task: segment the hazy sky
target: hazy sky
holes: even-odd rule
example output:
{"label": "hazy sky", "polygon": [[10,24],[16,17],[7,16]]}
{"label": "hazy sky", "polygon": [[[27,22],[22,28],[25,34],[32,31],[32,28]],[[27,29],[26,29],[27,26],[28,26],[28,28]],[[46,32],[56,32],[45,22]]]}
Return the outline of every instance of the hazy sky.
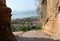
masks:
{"label": "hazy sky", "polygon": [[28,10],[34,10],[35,8],[36,2],[35,4],[36,0],[6,0],[7,2],[7,6],[11,8],[13,9],[11,10],[17,10],[22,11],[25,10],[23,11]]}
{"label": "hazy sky", "polygon": [[[38,14],[31,12],[33,13],[28,13],[29,14],[25,13],[26,14],[19,13],[19,12],[23,11],[27,11],[28,12],[30,10],[31,11],[37,9],[35,8],[36,6],[36,0],[6,0],[6,2],[7,6],[11,8],[12,10],[12,18],[11,16],[12,19],[19,18],[23,18],[31,16],[36,16]],[[13,11],[19,11],[18,13],[18,14],[15,12]],[[15,15],[14,16],[14,14],[15,14]]]}

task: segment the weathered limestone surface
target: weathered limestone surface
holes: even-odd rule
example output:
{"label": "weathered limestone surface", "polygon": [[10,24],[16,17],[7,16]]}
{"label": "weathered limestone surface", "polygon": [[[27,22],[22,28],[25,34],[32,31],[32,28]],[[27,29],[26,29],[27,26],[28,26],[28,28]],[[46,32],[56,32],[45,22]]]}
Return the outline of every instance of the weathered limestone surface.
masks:
{"label": "weathered limestone surface", "polygon": [[60,0],[40,0],[40,6],[39,4],[40,10],[39,9],[41,17],[39,18],[41,18],[40,21],[42,20],[42,22],[40,22],[44,24],[42,24],[43,26],[43,31],[48,34],[52,36],[52,38],[56,39],[60,39]]}
{"label": "weathered limestone surface", "polygon": [[11,27],[10,29],[11,25],[10,27],[11,23],[11,9],[6,6],[6,0],[0,0],[0,41],[16,41],[16,40],[13,34],[12,35]]}

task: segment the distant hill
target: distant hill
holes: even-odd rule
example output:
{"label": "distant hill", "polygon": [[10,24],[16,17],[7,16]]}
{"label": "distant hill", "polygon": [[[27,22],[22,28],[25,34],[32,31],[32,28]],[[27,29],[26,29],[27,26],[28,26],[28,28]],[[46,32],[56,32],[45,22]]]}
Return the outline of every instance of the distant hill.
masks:
{"label": "distant hill", "polygon": [[12,19],[15,18],[13,19],[18,18],[24,18],[32,16],[37,16],[37,14],[38,16],[37,11],[33,10],[30,10],[26,11],[13,11],[12,14]]}

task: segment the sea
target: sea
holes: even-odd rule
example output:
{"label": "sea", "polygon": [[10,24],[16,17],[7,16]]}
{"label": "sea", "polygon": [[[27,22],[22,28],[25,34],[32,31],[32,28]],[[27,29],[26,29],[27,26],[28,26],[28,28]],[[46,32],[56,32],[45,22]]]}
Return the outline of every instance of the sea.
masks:
{"label": "sea", "polygon": [[32,10],[20,11],[13,10],[11,14],[12,14],[11,20],[12,19],[21,18],[25,18],[33,16],[38,16],[38,14],[36,10]]}

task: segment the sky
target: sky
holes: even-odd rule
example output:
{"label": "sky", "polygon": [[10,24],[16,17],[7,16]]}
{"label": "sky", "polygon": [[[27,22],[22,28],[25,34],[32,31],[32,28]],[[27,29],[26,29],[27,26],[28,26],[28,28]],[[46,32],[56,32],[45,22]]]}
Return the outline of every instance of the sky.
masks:
{"label": "sky", "polygon": [[12,19],[15,18],[22,18],[30,16],[34,16],[38,14],[32,14],[34,13],[29,14],[25,14],[27,13],[23,14],[19,13],[17,16],[17,14],[13,15],[15,13],[17,13],[13,11],[25,12],[23,11],[27,11],[31,10],[29,11],[37,9],[36,8],[36,0],[6,0],[7,7],[10,7],[12,10]]}
{"label": "sky", "polygon": [[34,10],[35,8],[36,2],[35,4],[36,0],[6,0],[6,3],[8,7],[12,8],[12,10],[22,11],[25,10],[23,11],[28,10]]}

